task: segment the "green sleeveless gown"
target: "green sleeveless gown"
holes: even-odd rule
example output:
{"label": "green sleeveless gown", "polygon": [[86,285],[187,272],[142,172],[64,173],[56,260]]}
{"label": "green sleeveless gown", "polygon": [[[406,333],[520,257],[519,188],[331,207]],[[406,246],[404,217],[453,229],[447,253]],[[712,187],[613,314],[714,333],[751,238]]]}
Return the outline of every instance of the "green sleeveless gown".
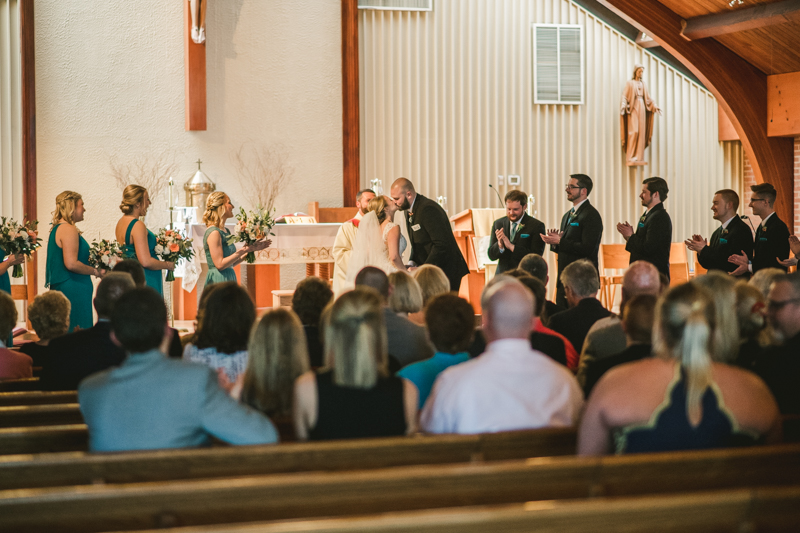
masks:
{"label": "green sleeveless gown", "polygon": [[[146,285],[152,288],[163,297],[163,281],[161,269],[154,270],[144,267]],[[125,243],[122,249],[124,258],[138,261],[135,246],[131,239],[131,233],[134,226],[138,219],[133,219],[127,228],[125,236]],[[155,252],[156,242],[156,235],[147,228],[147,235],[148,249],[152,258],[157,259]]]}
{"label": "green sleeveless gown", "polygon": [[[10,276],[7,270],[6,272],[0,275],[0,291],[5,292],[9,294],[11,293]],[[13,347],[13,329],[9,337],[5,342],[7,347]],[[0,261],[5,260],[6,253],[4,249],[0,246]]]}
{"label": "green sleeveless gown", "polygon": [[[93,286],[90,275],[78,274],[69,271],[64,264],[63,250],[56,242],[56,230],[59,225],[54,225],[51,231],[48,243],[46,269],[46,280],[45,287],[62,292],[71,303],[69,331],[73,331],[76,326],[85,329],[92,327],[93,323],[92,301],[93,291]],[[89,244],[83,237],[79,235],[78,261],[88,265],[89,255]]]}
{"label": "green sleeveless gown", "polygon": [[236,248],[234,244],[227,244],[227,239],[230,235],[229,231],[224,231],[217,227],[209,227],[206,231],[203,238],[203,243],[208,267],[208,271],[205,283],[206,286],[215,283],[230,281],[237,281],[236,275],[232,267],[221,270],[217,269],[212,260],[207,240],[209,235],[215,231],[219,232],[222,240],[223,254],[223,258],[230,256],[236,252]]}

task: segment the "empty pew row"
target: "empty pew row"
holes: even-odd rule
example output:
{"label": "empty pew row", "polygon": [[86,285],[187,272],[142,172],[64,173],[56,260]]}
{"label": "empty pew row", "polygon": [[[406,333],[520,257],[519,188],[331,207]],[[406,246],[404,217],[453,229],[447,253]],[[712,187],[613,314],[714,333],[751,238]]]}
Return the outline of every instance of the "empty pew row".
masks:
{"label": "empty pew row", "polygon": [[[106,483],[127,483],[310,471],[335,471],[381,468],[397,466],[478,462],[575,454],[576,431],[571,428],[552,428],[477,435],[447,435],[369,439],[248,446],[130,452],[107,454],[67,453],[0,456],[0,489],[9,489]],[[67,426],[55,434],[63,440],[75,439],[73,444],[80,444],[78,426]]]}
{"label": "empty pew row", "polygon": [[561,533],[617,533],[621,531],[704,533],[711,531],[727,531],[733,533],[748,531],[777,531],[796,532],[800,519],[800,486],[696,492],[674,495],[531,502],[520,504],[411,511],[349,517],[174,528],[140,531],[135,533],[357,533],[373,532],[400,533],[483,533],[487,531],[502,531],[506,533],[528,533],[532,531],[557,531]]}
{"label": "empty pew row", "polygon": [[[4,532],[34,532],[113,531],[327,517],[483,505],[495,505],[595,497],[618,497],[763,487],[790,487],[800,480],[800,444],[744,449],[652,454],[599,458],[553,457],[479,464],[433,465],[339,472],[313,472],[228,478],[108,485],[61,487],[0,491],[0,523]],[[791,497],[795,506],[800,503],[794,490]]]}
{"label": "empty pew row", "polygon": [[29,405],[0,406],[0,428],[45,426],[83,424],[84,421],[78,403],[61,403],[57,404]]}
{"label": "empty pew row", "polygon": [[77,391],[18,391],[16,392],[0,392],[0,407],[11,406],[38,405],[77,403]]}
{"label": "empty pew row", "polygon": [[32,378],[26,378],[6,380],[0,380],[0,392],[29,391],[35,391],[39,390],[39,377],[34,377]]}

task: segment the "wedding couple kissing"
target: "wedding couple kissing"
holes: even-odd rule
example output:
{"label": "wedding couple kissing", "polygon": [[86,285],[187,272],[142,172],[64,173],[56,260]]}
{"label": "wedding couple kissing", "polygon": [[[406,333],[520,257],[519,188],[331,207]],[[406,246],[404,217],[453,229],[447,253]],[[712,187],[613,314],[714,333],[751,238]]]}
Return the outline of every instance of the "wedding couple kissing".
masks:
{"label": "wedding couple kissing", "polygon": [[[391,185],[390,196],[377,196],[369,188],[359,192],[357,199],[359,211],[355,218],[343,224],[337,235],[333,251],[335,261],[333,287],[334,293],[339,294],[353,287],[355,278],[359,271],[366,266],[375,266],[389,273],[401,270],[411,272],[423,264],[432,264],[441,268],[450,282],[451,290],[458,292],[462,278],[470,271],[456,242],[446,213],[438,203],[416,192],[411,181],[405,178],[399,178]],[[408,243],[393,218],[398,210],[404,211],[407,232],[410,242]],[[409,243],[411,247],[410,261],[407,265],[403,263],[402,256]]]}

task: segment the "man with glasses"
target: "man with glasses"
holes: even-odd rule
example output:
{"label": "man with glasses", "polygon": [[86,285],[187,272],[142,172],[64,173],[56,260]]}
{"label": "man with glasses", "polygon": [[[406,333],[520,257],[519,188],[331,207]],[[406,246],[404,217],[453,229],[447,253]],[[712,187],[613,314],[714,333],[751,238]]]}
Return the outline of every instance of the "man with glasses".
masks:
{"label": "man with glasses", "polygon": [[763,377],[776,399],[782,414],[800,414],[800,274],[784,274],[775,278],[770,288],[767,305],[767,315],[769,322],[774,329],[784,340],[783,344],[767,351],[756,366],[757,372]]}
{"label": "man with glasses", "polygon": [[739,203],[739,195],[731,189],[724,189],[716,192],[713,198],[711,210],[714,218],[723,224],[712,234],[709,244],[702,236],[696,234],[684,242],[689,249],[697,253],[697,258],[701,266],[708,270],[719,270],[732,273],[738,266],[728,261],[732,254],[742,252],[750,260],[753,255],[753,236],[749,227],[737,214]]}
{"label": "man with glasses", "polygon": [[556,304],[566,308],[567,302],[561,278],[561,274],[568,265],[581,259],[587,259],[598,269],[598,258],[599,248],[602,236],[603,226],[600,214],[589,202],[588,197],[592,190],[593,184],[591,178],[584,174],[572,174],[566,186],[567,200],[572,202],[573,206],[562,218],[560,228],[548,230],[547,234],[541,235],[543,241],[550,246],[551,250],[558,255],[558,267]]}
{"label": "man with glasses", "polygon": [[731,274],[735,275],[741,275],[749,272],[753,273],[765,268],[778,268],[786,271],[788,267],[783,263],[789,256],[789,241],[790,233],[786,224],[778,218],[773,206],[777,196],[774,186],[768,183],[764,183],[751,186],[752,195],[749,205],[755,215],[761,218],[761,222],[756,231],[753,256],[751,262],[744,252],[732,254],[729,258],[729,262],[738,266]]}

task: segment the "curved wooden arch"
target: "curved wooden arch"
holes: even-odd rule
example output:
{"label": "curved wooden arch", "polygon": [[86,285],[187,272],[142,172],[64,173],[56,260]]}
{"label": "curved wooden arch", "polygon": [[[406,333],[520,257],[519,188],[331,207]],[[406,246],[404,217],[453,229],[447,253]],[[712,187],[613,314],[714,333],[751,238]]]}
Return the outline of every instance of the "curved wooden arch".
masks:
{"label": "curved wooden arch", "polygon": [[680,16],[656,0],[598,0],[604,5],[632,24],[654,38],[657,42],[689,68],[714,95],[729,117],[741,140],[753,167],[757,182],[767,181],[775,185],[780,200],[775,207],[779,216],[791,228],[794,224],[793,142],[791,138],[767,137],[767,76],[729,49],[714,39],[686,40],[680,35],[682,29]]}

